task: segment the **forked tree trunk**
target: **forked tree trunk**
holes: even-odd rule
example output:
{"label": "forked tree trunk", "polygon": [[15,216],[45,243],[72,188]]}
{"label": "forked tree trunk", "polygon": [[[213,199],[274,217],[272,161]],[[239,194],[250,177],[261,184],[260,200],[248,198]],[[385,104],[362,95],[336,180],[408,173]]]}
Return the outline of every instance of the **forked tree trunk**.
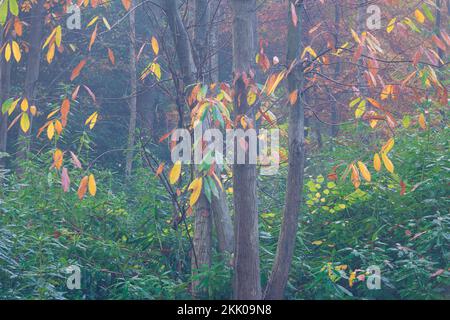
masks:
{"label": "forked tree trunk", "polygon": [[136,10],[131,9],[129,14],[130,32],[130,56],[129,60],[130,66],[129,65],[130,77],[130,97],[129,104],[130,114],[129,123],[128,138],[126,158],[126,163],[125,170],[126,178],[129,179],[131,175],[134,155],[135,139],[136,130],[137,108],[137,81],[136,74],[137,70],[136,63],[137,65],[136,56],[136,29],[135,14]]}
{"label": "forked tree trunk", "polygon": [[[256,299],[261,299],[262,294],[261,290],[260,271],[258,213],[257,209],[256,186],[257,172],[255,164],[233,164],[233,179],[235,218],[234,283],[234,298],[243,300]],[[253,21],[255,21],[256,5],[256,0],[232,0],[233,28],[233,68],[235,81],[234,86],[234,95],[235,115],[249,115],[249,107],[246,99],[248,90],[245,84],[244,77],[250,78],[251,66],[255,56],[255,47]]]}
{"label": "forked tree trunk", "polygon": [[[304,172],[305,151],[304,132],[304,109],[302,103],[302,96],[299,94],[296,104],[290,108],[289,121],[289,165],[286,190],[285,208],[273,268],[266,289],[264,298],[269,300],[282,299],[287,283],[295,247],[295,243],[298,226],[298,220],[299,212],[301,208]],[[295,59],[299,57],[302,51],[302,11],[300,7],[296,7],[297,14],[299,18],[297,26],[294,25],[290,17],[290,9],[289,12],[288,47],[287,58],[287,62],[292,63]],[[301,64],[298,64],[288,76],[288,85],[289,93],[297,90],[302,91],[303,83],[303,72]]]}

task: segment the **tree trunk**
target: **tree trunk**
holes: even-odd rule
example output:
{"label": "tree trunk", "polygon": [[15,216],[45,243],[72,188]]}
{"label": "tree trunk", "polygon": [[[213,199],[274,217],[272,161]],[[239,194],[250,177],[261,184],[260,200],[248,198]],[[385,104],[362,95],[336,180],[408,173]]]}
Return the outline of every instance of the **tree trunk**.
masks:
{"label": "tree trunk", "polygon": [[137,81],[136,74],[137,70],[136,63],[137,65],[136,56],[136,29],[135,14],[135,10],[131,10],[129,14],[130,30],[130,92],[130,99],[129,104],[130,112],[129,127],[125,170],[126,178],[129,179],[131,175],[132,171],[132,167],[134,155],[134,150],[136,129],[137,107]]}
{"label": "tree trunk", "polygon": [[[46,0],[38,0],[37,3],[33,4],[30,14],[31,19],[30,24],[30,29],[29,48],[27,65],[24,90],[24,98],[27,98],[30,105],[34,104],[36,85],[39,77],[41,54],[41,43],[43,35],[44,19],[44,15],[45,9],[43,5]],[[29,149],[31,126],[27,134],[19,130],[18,141],[18,152],[17,156],[19,160],[24,160]],[[28,111],[31,122],[33,117],[29,111]],[[18,168],[18,172],[20,173],[20,168]]]}
{"label": "tree trunk", "polygon": [[[340,5],[336,1],[334,10],[335,12],[335,32],[334,37],[335,47],[338,47],[340,27],[341,17]],[[331,109],[331,124],[337,124],[340,118],[339,115],[339,109],[338,105],[339,97],[336,93],[336,98],[332,104]],[[337,58],[335,68],[335,79],[337,79],[341,71],[341,62],[340,58]],[[331,125],[331,137],[337,137],[339,127],[336,125]],[[329,88],[330,92],[331,94],[331,90]]]}
{"label": "tree trunk", "polygon": [[[282,299],[287,282],[294,252],[296,236],[298,225],[298,218],[301,207],[303,186],[305,153],[304,128],[304,109],[302,103],[302,95],[299,95],[296,104],[290,108],[289,123],[289,166],[287,180],[285,207],[273,268],[265,292],[265,299]],[[292,63],[302,53],[302,11],[300,7],[296,7],[297,13],[299,20],[297,26],[294,26],[289,16],[288,43],[287,62]],[[302,91],[303,83],[303,72],[301,65],[297,65],[288,76],[288,85],[289,93],[297,90]]]}
{"label": "tree trunk", "polygon": [[[202,191],[202,193],[194,209],[194,232],[191,265],[191,271],[193,279],[192,284],[192,293],[194,298],[203,297],[207,292],[205,287],[198,287],[201,281],[198,277],[198,273],[211,265],[211,240],[212,228],[210,206],[208,201]],[[189,37],[178,11],[176,0],[168,0],[164,2],[169,24],[173,37],[175,43],[175,47],[183,81],[178,88],[178,97],[182,97],[184,101],[184,91],[186,87],[195,83],[195,69],[192,49]],[[183,117],[183,109],[186,105],[178,99],[179,116]],[[201,34],[195,35],[199,39],[203,38],[204,30],[201,28],[195,31]],[[203,4],[196,3],[196,7]]]}
{"label": "tree trunk", "polygon": [[[6,99],[10,98],[9,95],[11,79],[11,68],[12,64],[5,61],[3,55],[0,59],[0,99],[2,104]],[[8,113],[4,114],[0,112],[0,153],[6,153],[7,149],[8,127]],[[5,167],[6,165],[6,158],[0,157],[0,168]],[[3,38],[1,45],[4,43]]]}
{"label": "tree trunk", "polygon": [[[233,178],[235,218],[235,237],[234,264],[235,268],[234,279],[234,298],[244,300],[261,299],[260,263],[259,250],[259,241],[258,218],[256,191],[256,181],[257,175],[256,164],[233,164]],[[248,114],[247,93],[244,77],[250,78],[251,65],[256,53],[255,47],[253,23],[256,9],[256,0],[231,0],[233,15],[233,66],[235,82],[234,87],[234,93],[235,115]]]}

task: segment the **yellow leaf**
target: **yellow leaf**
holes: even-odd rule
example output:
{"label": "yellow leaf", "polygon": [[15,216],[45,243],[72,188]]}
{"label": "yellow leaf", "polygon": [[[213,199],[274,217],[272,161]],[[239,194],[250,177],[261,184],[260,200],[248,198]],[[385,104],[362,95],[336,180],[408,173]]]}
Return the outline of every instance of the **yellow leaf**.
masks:
{"label": "yellow leaf", "polygon": [[377,172],[379,172],[381,169],[381,161],[380,157],[378,153],[376,153],[374,157],[374,167]]}
{"label": "yellow leaf", "polygon": [[51,63],[53,60],[55,53],[55,47],[56,47],[54,43],[52,43],[49,48],[48,52],[47,53],[47,60],[48,64],[52,64]]}
{"label": "yellow leaf", "polygon": [[12,49],[14,57],[17,63],[18,62],[21,60],[21,51],[19,46],[17,42],[15,41],[13,41],[12,44]]}
{"label": "yellow leaf", "polygon": [[47,128],[47,136],[49,140],[52,140],[53,137],[55,132],[55,127],[53,122],[50,122],[49,126]]}
{"label": "yellow leaf", "polygon": [[91,130],[94,128],[94,127],[97,121],[98,117],[98,112],[94,112],[91,116],[89,116],[85,123],[85,125],[88,125],[88,123]]}
{"label": "yellow leaf", "polygon": [[95,196],[97,191],[96,183],[95,178],[93,174],[90,174],[88,180],[88,189],[91,196]]}
{"label": "yellow leaf", "polygon": [[174,184],[179,180],[181,172],[181,161],[179,160],[177,161],[176,161],[169,174],[169,180],[170,184]]}
{"label": "yellow leaf", "polygon": [[359,44],[361,43],[361,39],[360,41],[358,34],[352,29],[351,28],[351,33],[356,43],[357,42]]}
{"label": "yellow leaf", "polygon": [[371,180],[371,176],[370,172],[364,163],[360,161],[358,161],[358,166],[361,173],[361,174],[366,181],[370,182]]}
{"label": "yellow leaf", "polygon": [[60,25],[56,27],[55,40],[56,45],[59,47],[61,46],[62,38],[62,29]]}
{"label": "yellow leaf", "polygon": [[24,113],[25,112],[28,110],[29,106],[29,104],[27,98],[24,98],[21,103],[21,109]]}
{"label": "yellow leaf", "polygon": [[161,68],[159,64],[157,63],[153,63],[151,67],[151,70],[153,73],[157,78],[159,81],[161,78]]}
{"label": "yellow leaf", "polygon": [[322,240],[315,240],[317,241],[313,241],[312,244],[318,246],[319,246],[324,243],[323,242]]}
{"label": "yellow leaf", "polygon": [[26,133],[29,130],[30,126],[30,120],[28,114],[25,112],[23,112],[21,117],[20,124],[22,131]]}
{"label": "yellow leaf", "polygon": [[153,36],[151,40],[151,44],[154,54],[157,55],[158,55],[159,51],[159,44],[156,38],[154,37]]}
{"label": "yellow leaf", "polygon": [[8,110],[8,115],[11,115],[14,111],[17,105],[20,100],[20,98],[17,99],[13,102]]}
{"label": "yellow leaf", "polygon": [[366,110],[366,100],[362,100],[356,109],[355,112],[355,118],[359,119],[360,118],[363,116]]}
{"label": "yellow leaf", "polygon": [[108,30],[111,30],[111,27],[108,21],[104,16],[102,19],[104,24]]}
{"label": "yellow leaf", "polygon": [[188,190],[191,190],[192,192],[191,196],[190,197],[190,206],[193,207],[197,202],[200,196],[202,188],[202,177],[198,178],[197,178],[194,180],[192,182],[189,186]]}
{"label": "yellow leaf", "polygon": [[312,46],[307,46],[304,50],[301,56],[301,60],[302,59],[305,57],[306,53],[310,53],[310,54],[313,58],[317,58],[317,54],[316,53],[311,47]]}
{"label": "yellow leaf", "polygon": [[426,120],[424,114],[420,114],[419,117],[419,123],[420,127],[424,130],[428,129],[427,128]]}
{"label": "yellow leaf", "polygon": [[423,13],[418,9],[416,9],[415,12],[415,17],[418,22],[422,24],[426,23],[425,22],[425,17]]}
{"label": "yellow leaf", "polygon": [[392,138],[388,140],[386,144],[382,147],[381,152],[384,153],[388,154],[392,149],[394,146],[395,142],[394,138]]}
{"label": "yellow leaf", "polygon": [[394,166],[391,160],[388,158],[387,154],[383,153],[381,154],[383,162],[386,168],[389,172],[394,173]]}
{"label": "yellow leaf", "polygon": [[390,21],[386,30],[387,30],[387,33],[391,33],[394,30],[395,26],[395,25],[397,18],[394,18],[391,20]]}
{"label": "yellow leaf", "polygon": [[351,272],[349,279],[349,286],[352,287],[353,287],[353,284],[356,279],[356,272],[352,271],[354,272]]}
{"label": "yellow leaf", "polygon": [[9,43],[6,45],[5,52],[5,59],[8,63],[10,61],[11,55],[11,47]]}
{"label": "yellow leaf", "polygon": [[249,90],[247,94],[247,102],[249,106],[252,106],[256,101],[257,97],[255,93],[251,90]]}

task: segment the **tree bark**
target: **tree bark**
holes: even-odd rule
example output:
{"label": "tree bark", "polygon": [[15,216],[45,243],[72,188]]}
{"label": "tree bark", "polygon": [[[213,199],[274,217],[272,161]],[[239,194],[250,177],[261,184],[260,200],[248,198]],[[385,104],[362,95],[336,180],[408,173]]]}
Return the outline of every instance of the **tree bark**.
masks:
{"label": "tree bark", "polygon": [[131,175],[134,155],[135,138],[136,130],[137,108],[137,78],[136,74],[137,70],[136,63],[137,65],[136,56],[136,31],[135,10],[132,9],[129,14],[130,32],[130,67],[130,100],[129,102],[130,114],[128,136],[127,150],[126,157],[126,163],[125,170],[126,178],[129,179]]}
{"label": "tree bark", "polygon": [[[30,29],[29,48],[27,66],[24,89],[24,98],[27,98],[30,105],[34,104],[36,85],[39,77],[41,54],[41,42],[43,37],[44,17],[45,8],[44,7],[44,0],[38,0],[32,7],[30,14],[31,19],[30,24]],[[28,151],[29,151],[31,135],[29,134],[31,131],[31,125],[29,130],[26,134],[19,130],[18,141],[18,149],[17,158],[20,160],[24,160]],[[28,110],[31,124],[33,116]],[[19,166],[18,170],[19,174],[21,170]]]}
{"label": "tree bark", "polygon": [[[289,165],[286,190],[285,208],[273,268],[265,292],[265,299],[271,300],[283,298],[285,288],[287,283],[295,247],[295,243],[298,226],[298,216],[301,209],[303,185],[305,153],[304,128],[304,109],[302,103],[302,97],[300,94],[296,104],[290,108],[289,121]],[[302,11],[300,7],[296,7],[297,13],[299,20],[296,27],[289,17],[287,62],[292,64],[302,51]],[[289,93],[297,90],[302,91],[303,83],[303,72],[302,67],[299,63],[288,76],[288,85]]]}
{"label": "tree bark", "polygon": [[[235,218],[234,283],[234,298],[242,300],[261,299],[260,263],[259,250],[259,236],[256,188],[257,171],[255,164],[233,164],[233,179]],[[235,115],[249,114],[249,107],[247,103],[247,89],[245,84],[244,77],[251,78],[250,73],[252,62],[255,56],[255,47],[253,21],[255,21],[256,5],[256,0],[231,0],[233,19],[233,49],[234,95]]]}
{"label": "tree bark", "polygon": [[[340,27],[341,17],[340,5],[336,1],[334,10],[335,12],[335,31],[334,38],[335,46],[338,47]],[[332,124],[337,124],[340,118],[339,113],[338,101],[339,101],[338,95],[336,93],[336,98],[334,102],[331,107],[331,120]],[[341,71],[341,60],[337,57],[335,68],[335,79],[337,79]],[[337,137],[339,128],[337,125],[331,125],[331,137]],[[331,94],[330,87],[329,89]]]}
{"label": "tree bark", "polygon": [[[9,98],[11,72],[11,68],[12,64],[5,61],[3,55],[0,59],[0,98],[2,103]],[[8,129],[8,113],[4,114],[0,112],[0,153],[6,153],[7,149]],[[0,157],[0,167],[6,167],[6,158]],[[4,42],[5,43],[2,38],[1,45],[2,47]],[[1,36],[3,37],[3,32]]]}

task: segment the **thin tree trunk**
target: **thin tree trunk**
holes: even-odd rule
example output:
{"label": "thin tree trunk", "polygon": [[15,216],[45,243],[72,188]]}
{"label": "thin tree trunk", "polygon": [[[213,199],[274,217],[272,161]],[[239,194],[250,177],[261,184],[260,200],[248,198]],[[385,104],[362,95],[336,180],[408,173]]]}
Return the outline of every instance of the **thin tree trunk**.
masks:
{"label": "thin tree trunk", "polygon": [[[338,46],[339,38],[340,27],[341,17],[340,4],[336,2],[334,12],[335,10],[335,32],[334,39],[336,48]],[[336,98],[334,102],[331,107],[331,121],[333,124],[337,124],[340,118],[339,115],[339,109],[338,104],[339,98],[336,94]],[[337,79],[341,71],[341,60],[337,57],[335,68],[335,79]],[[331,137],[337,137],[339,127],[336,125],[331,125]],[[332,93],[330,88],[327,89]]]}
{"label": "thin tree trunk", "polygon": [[[298,226],[298,216],[301,209],[304,171],[305,152],[304,131],[304,109],[302,103],[302,97],[300,94],[296,104],[290,108],[289,123],[289,165],[286,190],[285,208],[273,268],[265,292],[265,299],[282,299],[287,283],[295,247],[295,243]],[[296,27],[289,17],[287,62],[292,63],[299,56],[302,50],[302,11],[300,7],[296,7],[297,14],[300,19]],[[303,83],[303,71],[299,63],[288,76],[288,83],[289,93],[297,90],[302,91]]]}
{"label": "thin tree trunk", "polygon": [[131,94],[129,104],[130,112],[129,127],[125,170],[126,178],[129,179],[131,175],[134,155],[134,150],[136,129],[137,109],[137,81],[136,74],[137,70],[136,63],[137,65],[136,56],[136,29],[135,14],[135,10],[131,10],[129,15],[130,29],[130,86]]}
{"label": "thin tree trunk", "polygon": [[[3,55],[0,59],[0,98],[2,103],[9,98],[10,85],[11,81],[11,68],[12,64],[5,61]],[[8,127],[8,113],[4,114],[0,112],[0,153],[6,153],[7,149]],[[0,157],[0,167],[6,167],[6,158]],[[1,45],[4,43],[3,39]],[[2,35],[3,38],[3,32]]]}
{"label": "thin tree trunk", "polygon": [[[219,193],[218,197],[213,196],[212,198],[211,205],[214,224],[218,240],[219,251],[222,253],[232,253],[234,249],[234,235],[233,224],[228,205],[225,191],[219,188]],[[211,21],[209,22],[213,25],[209,28],[211,31],[209,44],[210,42],[209,58],[209,65],[210,69],[208,72],[211,83],[219,83],[219,70],[218,47],[218,43],[219,29],[217,24],[220,15],[219,0],[214,0],[210,6],[211,13],[209,14]],[[220,166],[216,166],[216,172],[220,172],[221,170]]]}
{"label": "thin tree trunk", "polygon": [[[198,298],[204,296],[207,292],[207,288],[199,286],[202,279],[199,279],[198,275],[201,270],[209,267],[211,263],[211,242],[212,226],[210,205],[203,192],[200,197],[194,208],[194,232],[191,265],[191,271],[193,279],[192,284],[192,293],[194,298]],[[180,66],[183,82],[179,88],[178,96],[184,98],[184,88],[195,83],[195,68],[192,49],[189,37],[178,11],[176,0],[168,0],[164,2],[169,24],[174,39],[177,56]],[[195,37],[199,39],[204,38],[204,29],[201,28],[196,31]],[[184,102],[178,101],[179,105],[178,107],[180,111],[185,107]],[[180,112],[182,118],[184,113]],[[203,5],[197,3],[196,6]]]}
{"label": "thin tree trunk", "polygon": [[[233,179],[235,218],[235,225],[234,298],[243,300],[256,299],[261,299],[260,263],[259,250],[259,236],[256,188],[257,171],[255,164],[233,164]],[[250,78],[251,65],[255,55],[255,47],[253,21],[255,22],[256,0],[231,0],[233,15],[233,66],[235,82],[234,102],[236,115],[248,114],[247,93],[244,77]]]}
{"label": "thin tree trunk", "polygon": [[[31,19],[30,24],[30,29],[29,48],[27,65],[24,90],[24,98],[28,99],[30,105],[34,104],[36,85],[39,77],[41,54],[41,42],[43,37],[44,17],[44,0],[38,0],[32,7],[30,14]],[[19,148],[17,156],[19,160],[24,160],[29,149],[31,136],[29,133],[31,132],[31,125],[29,130],[26,134],[19,130],[18,141],[18,148]],[[33,116],[28,110],[31,124]],[[18,173],[22,170],[18,167]]]}

